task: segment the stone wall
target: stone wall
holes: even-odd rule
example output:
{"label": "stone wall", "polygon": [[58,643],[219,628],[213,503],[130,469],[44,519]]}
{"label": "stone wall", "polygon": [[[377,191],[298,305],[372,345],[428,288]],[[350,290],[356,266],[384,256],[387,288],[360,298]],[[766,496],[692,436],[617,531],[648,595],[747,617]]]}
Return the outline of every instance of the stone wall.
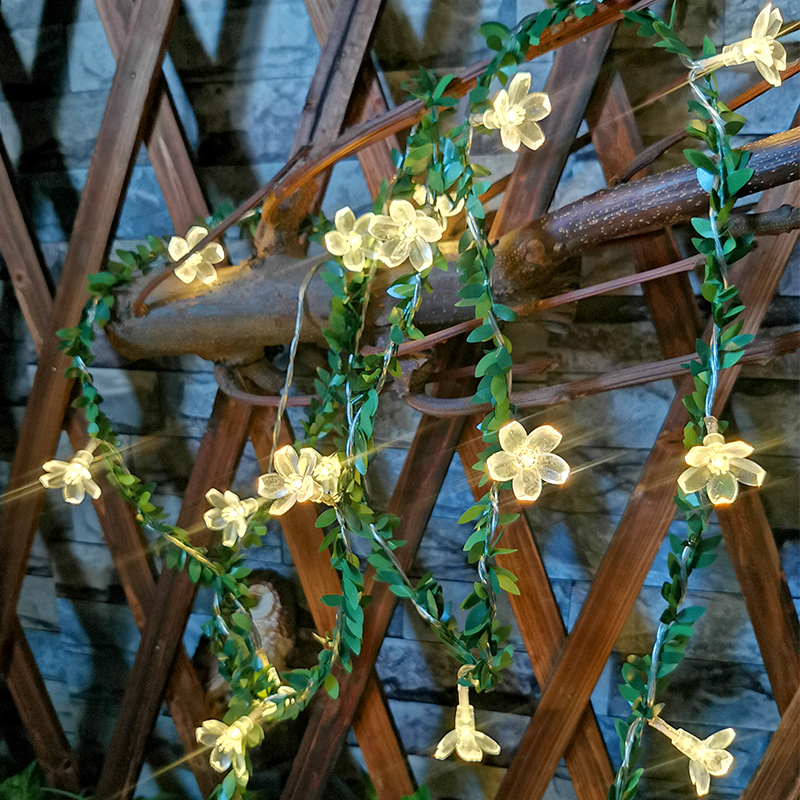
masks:
{"label": "stone wall", "polygon": [[[210,202],[240,201],[278,170],[286,158],[320,50],[300,0],[188,0],[180,13],[165,69]],[[0,11],[0,131],[15,164],[49,265],[57,281],[115,66],[92,0],[5,0]],[[66,508],[55,492],[48,496],[19,605],[20,617],[70,741],[75,747],[90,779],[109,740],[120,696],[140,639],[91,506]],[[566,456],[575,470],[569,489],[547,492],[529,515],[564,621],[572,626],[672,398],[671,384],[665,382],[599,396],[526,415],[528,425],[552,422],[564,433]],[[434,762],[429,755],[453,719],[455,667],[412,611],[397,609],[377,665],[412,765],[437,798],[490,798],[540,696],[519,636],[513,633],[517,660],[503,686],[476,701],[480,726],[504,746],[501,755],[482,766]],[[780,719],[733,571],[724,549],[716,563],[692,578],[691,600],[709,608],[669,691],[670,721],[699,734],[730,725],[737,727],[737,768],[727,780],[713,782],[711,798],[738,798]],[[176,516],[216,389],[210,365],[192,357],[124,364],[104,341],[94,371],[110,417],[120,431],[133,472],[159,482],[159,500]],[[794,356],[764,367],[745,367],[732,403],[741,435],[755,445],[770,477],[762,495],[796,602],[800,595],[800,557],[797,478],[800,455],[797,393],[800,364]],[[561,382],[661,357],[640,292],[630,291],[518,329],[518,360],[546,356],[558,362],[546,381]],[[469,62],[481,55],[477,24],[495,18],[509,24],[542,6],[540,0],[390,0],[375,46],[393,89],[416,62],[446,68]],[[455,521],[471,500],[462,469],[455,458],[413,568],[414,576],[433,569],[456,604],[470,590],[474,575],[460,550],[468,529]],[[613,721],[627,711],[616,690],[621,657],[649,649],[661,606],[659,588],[666,572],[667,545],[663,546],[592,699],[613,759],[619,758]],[[4,485],[35,367],[35,354],[4,273],[2,288],[2,444],[0,480]],[[717,45],[745,37],[760,5],[754,0],[679,1],[681,33],[696,46],[707,31]],[[137,160],[116,235],[122,247],[150,233],[169,235],[172,226],[144,149]],[[625,30],[618,37],[613,51],[635,105],[680,72],[680,66]],[[378,430],[380,489],[388,497],[416,425],[416,414],[391,394],[384,401]],[[150,780],[147,775],[181,755],[174,729],[167,713],[160,717],[138,794],[152,796],[160,790],[195,798],[192,776],[177,768]],[[642,797],[692,797],[684,763],[654,736]],[[799,99],[791,82],[747,107],[747,136],[754,139],[789,127]],[[559,206],[604,185],[591,147],[572,155],[554,203]],[[344,203],[363,209],[369,201],[356,160],[337,165],[324,205],[329,215]],[[641,109],[639,118],[647,144],[684,123],[685,90]],[[796,252],[767,318],[773,334],[798,322],[800,261]],[[625,248],[611,247],[583,259],[582,278],[587,285],[632,271]],[[249,562],[292,579],[295,571],[277,525]],[[500,176],[514,165],[495,144],[480,143],[476,152]],[[186,647],[193,652],[209,602],[201,595],[186,631]],[[747,68],[724,75],[724,89],[732,94],[755,81],[755,70]],[[353,797],[355,768],[344,765],[329,797]],[[260,470],[249,444],[236,483],[246,491]],[[563,765],[547,794],[548,800],[575,797]],[[552,56],[532,64],[534,83],[543,84]],[[11,733],[2,764],[11,771],[19,744]],[[784,18],[800,17],[799,0],[783,3]],[[681,163],[680,147],[664,158],[665,164]],[[298,597],[301,627],[311,619]],[[291,758],[291,730],[282,759]],[[72,452],[64,437],[58,457]],[[354,739],[349,754],[359,761]]]}

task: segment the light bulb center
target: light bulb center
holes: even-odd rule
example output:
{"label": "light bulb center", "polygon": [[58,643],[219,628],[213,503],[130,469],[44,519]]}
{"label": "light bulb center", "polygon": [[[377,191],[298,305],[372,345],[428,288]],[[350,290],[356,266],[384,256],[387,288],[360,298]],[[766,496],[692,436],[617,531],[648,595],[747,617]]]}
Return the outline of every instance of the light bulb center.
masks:
{"label": "light bulb center", "polygon": [[514,457],[517,465],[522,469],[530,469],[535,466],[538,459],[538,455],[534,451],[527,447],[523,447],[515,453]]}

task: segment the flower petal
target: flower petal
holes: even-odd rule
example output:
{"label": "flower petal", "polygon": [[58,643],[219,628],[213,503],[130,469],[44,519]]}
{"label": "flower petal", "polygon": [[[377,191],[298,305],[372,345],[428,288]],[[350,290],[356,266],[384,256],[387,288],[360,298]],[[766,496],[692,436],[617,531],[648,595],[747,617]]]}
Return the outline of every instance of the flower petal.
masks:
{"label": "flower petal", "polygon": [[225,772],[231,767],[231,754],[228,752],[224,752],[215,746],[210,755],[210,764],[213,769],[219,772]]}
{"label": "flower petal", "polygon": [[238,783],[242,785],[247,783],[248,775],[246,764],[246,760],[243,754],[235,752],[232,760],[234,772]]}
{"label": "flower petal", "polygon": [[495,111],[492,109],[487,109],[484,113],[481,121],[484,127],[491,130],[495,129],[499,127],[496,117]]}
{"label": "flower petal", "polygon": [[355,251],[348,252],[343,255],[343,264],[346,269],[353,272],[362,272],[365,265],[365,258],[364,254],[360,249]]}
{"label": "flower petal", "polygon": [[417,215],[417,211],[409,201],[405,200],[395,200],[390,203],[389,212],[389,216],[397,223],[413,223]]}
{"label": "flower petal", "polygon": [[751,486],[760,487],[763,483],[766,476],[766,471],[759,465],[751,460],[742,458],[732,458],[729,462],[729,467],[731,472],[739,482]]}
{"label": "flower petal", "polygon": [[532,150],[538,150],[545,142],[545,136],[541,128],[537,123],[530,119],[526,119],[516,128],[521,141],[525,146]]}
{"label": "flower petal", "polygon": [[780,86],[782,82],[780,74],[778,70],[775,66],[768,66],[756,59],[755,64],[758,70],[767,82],[776,87]]}
{"label": "flower petal", "polygon": [[513,152],[519,151],[521,141],[518,129],[516,126],[503,125],[500,129],[501,135],[501,140],[504,147]]}
{"label": "flower petal", "polygon": [[215,509],[224,509],[228,504],[226,500],[225,495],[215,488],[212,488],[206,493],[205,498]]}
{"label": "flower petal", "polygon": [[225,253],[223,247],[218,242],[213,242],[203,248],[201,252],[202,258],[211,264],[217,264],[223,261],[225,257]]}
{"label": "flower petal", "polygon": [[433,255],[431,246],[424,239],[418,238],[412,241],[409,247],[409,258],[413,267],[416,271],[420,272],[431,266]]}
{"label": "flower petal", "polygon": [[754,447],[743,441],[734,441],[726,443],[721,447],[719,452],[727,458],[745,458],[751,455],[754,451]]}
{"label": "flower petal", "polygon": [[510,106],[520,104],[523,99],[527,95],[530,88],[531,78],[531,74],[527,72],[519,72],[514,75],[508,87],[508,98]]}
{"label": "flower petal", "polygon": [[500,90],[492,103],[495,113],[495,127],[501,127],[505,124],[510,104],[508,94],[505,90]]}
{"label": "flower petal", "polygon": [[381,247],[379,253],[379,258],[390,267],[394,267],[404,262],[408,257],[410,246],[410,241],[406,239],[400,239],[392,241],[387,241]]}
{"label": "flower petal", "polygon": [[211,719],[203,722],[202,726],[196,729],[196,738],[199,743],[209,746],[213,746],[217,738],[227,732],[227,726],[219,720]]}
{"label": "flower petal", "polygon": [[530,94],[521,101],[520,104],[526,112],[526,120],[539,121],[550,115],[552,109],[550,99],[548,94],[543,92],[536,92]]}
{"label": "flower petal", "polygon": [[443,230],[441,226],[432,218],[420,213],[414,223],[417,230],[421,238],[428,242],[433,242],[438,241],[442,238]]}
{"label": "flower petal", "polygon": [[551,453],[545,453],[540,455],[537,461],[536,467],[539,471],[542,480],[552,484],[560,485],[564,483],[568,477],[570,472],[570,468],[567,462],[561,457]]}
{"label": "flower petal", "polygon": [[703,744],[712,749],[726,749],[734,740],[736,736],[736,731],[732,728],[727,728],[713,734],[704,740],[703,739]]}
{"label": "flower petal", "polygon": [[208,231],[205,227],[199,226],[192,226],[189,230],[186,236],[187,252],[191,249],[207,235]]}
{"label": "flower petal", "polygon": [[539,453],[549,453],[559,445],[562,439],[561,433],[550,425],[542,425],[533,430],[526,438],[525,446]]}
{"label": "flower petal", "polygon": [[349,241],[339,232],[334,230],[325,234],[324,239],[324,243],[327,250],[333,255],[338,256],[342,256],[349,252]]}
{"label": "flower petal", "polygon": [[689,772],[691,780],[696,790],[698,797],[702,797],[708,794],[710,787],[710,776],[701,763],[690,759],[689,764]]}
{"label": "flower petal", "polygon": [[185,263],[174,269],[174,273],[178,279],[187,284],[189,284],[196,278],[196,267],[187,263]]}
{"label": "flower petal", "polygon": [[356,221],[356,217],[348,205],[337,211],[334,218],[335,229],[342,234],[347,234],[353,231]]}
{"label": "flower petal", "polygon": [[202,283],[205,285],[211,285],[217,280],[217,273],[213,265],[207,261],[203,260],[196,265],[195,277]]}
{"label": "flower petal", "polygon": [[478,762],[482,760],[483,752],[475,739],[474,735],[461,735],[456,745],[456,752],[459,757],[465,761],[470,762]]}
{"label": "flower petal", "polygon": [[257,493],[266,499],[270,500],[285,496],[288,492],[285,479],[276,473],[268,473],[258,477],[257,488]]}
{"label": "flower petal", "polygon": [[279,516],[285,513],[294,506],[297,501],[298,497],[297,493],[292,492],[283,497],[276,499],[270,507],[269,512],[271,516]]}
{"label": "flower petal", "polygon": [[214,531],[224,529],[226,525],[219,509],[214,508],[209,510],[204,513],[203,518],[207,528]]}
{"label": "flower petal", "polygon": [[534,470],[522,470],[513,478],[512,487],[516,498],[521,501],[532,502],[538,499],[541,492],[542,481],[538,472]]}
{"label": "flower petal", "polygon": [[508,453],[513,454],[522,447],[525,446],[527,434],[523,425],[514,419],[501,428],[498,432],[498,438],[501,448]]}
{"label": "flower petal", "polygon": [[177,261],[185,255],[190,249],[185,239],[177,236],[172,236],[168,244],[168,252],[173,261]]}
{"label": "flower petal", "polygon": [[685,458],[686,463],[694,467],[704,466],[715,454],[716,450],[710,446],[697,445],[693,447],[686,453]]}
{"label": "flower petal", "polygon": [[63,496],[65,501],[70,504],[77,505],[81,503],[85,496],[86,492],[82,482],[75,484],[65,484],[62,490]]}
{"label": "flower petal", "polygon": [[501,751],[501,746],[487,735],[477,730],[474,734],[476,741],[484,753],[492,755],[498,755]]}
{"label": "flower petal", "polygon": [[770,25],[772,10],[771,3],[768,3],[758,14],[754,22],[751,33],[751,37],[754,39],[760,39],[764,37]]}
{"label": "flower petal", "polygon": [[455,748],[457,738],[457,734],[455,730],[451,730],[440,740],[433,757],[442,761],[451,755]]}
{"label": "flower petal", "polygon": [[520,469],[512,455],[504,451],[501,451],[490,455],[486,462],[488,473],[491,478],[496,481],[505,481],[513,479]]}
{"label": "flower petal", "polygon": [[677,481],[680,488],[685,494],[689,494],[699,491],[705,487],[711,478],[711,470],[704,464],[691,467],[685,471],[679,476]]}
{"label": "flower petal", "polygon": [[85,479],[83,482],[83,486],[92,499],[98,499],[101,495],[101,489],[95,481],[91,479]]}
{"label": "flower petal", "polygon": [[297,472],[301,475],[306,476],[310,475],[316,467],[318,461],[319,455],[313,448],[301,448],[298,460]]}
{"label": "flower petal", "polygon": [[394,221],[391,217],[384,215],[375,215],[368,226],[368,231],[376,238],[382,241],[387,241],[392,240],[398,237],[400,229],[398,223]]}
{"label": "flower petal", "polygon": [[285,445],[276,451],[274,458],[274,464],[277,471],[283,478],[291,478],[298,473],[298,456],[292,445]]}
{"label": "flower petal", "polygon": [[709,498],[714,505],[726,505],[734,502],[738,495],[738,484],[732,472],[727,472],[720,475],[712,475],[708,483],[707,488]]}

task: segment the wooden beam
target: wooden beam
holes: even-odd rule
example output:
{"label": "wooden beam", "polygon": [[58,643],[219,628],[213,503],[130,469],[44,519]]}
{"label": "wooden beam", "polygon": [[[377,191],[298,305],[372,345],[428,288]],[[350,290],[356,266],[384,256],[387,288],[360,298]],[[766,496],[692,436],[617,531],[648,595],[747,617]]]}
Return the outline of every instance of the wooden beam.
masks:
{"label": "wooden beam", "polygon": [[[735,507],[718,509],[717,514],[728,551],[741,587],[779,710],[784,712],[800,686],[800,628],[785,576],[781,568],[778,550],[758,492],[744,491]],[[615,73],[612,79],[606,82],[605,95],[595,99],[589,119],[593,140],[606,176],[617,174],[642,151],[642,144],[628,97],[619,74]],[[698,308],[687,276],[677,274],[642,287],[665,353],[671,355],[690,349],[701,329]],[[671,233],[664,231],[630,242],[637,270],[642,271],[675,259],[679,254]],[[762,212],[800,201],[800,186],[796,183],[771,191],[757,208]],[[772,240],[766,244],[767,252],[759,254],[764,258],[781,258],[792,249],[798,238],[793,232],[784,241]],[[769,253],[777,247],[777,256]]]}
{"label": "wooden beam", "polygon": [[[515,549],[514,553],[496,557],[498,565],[511,571],[518,577],[519,595],[508,594],[509,600],[533,668],[534,676],[540,687],[544,687],[556,663],[568,635],[526,516],[523,512],[517,521],[505,526],[503,534],[503,547]],[[564,755],[576,795],[579,799],[606,800],[607,789],[613,779],[613,773],[600,729],[591,706],[588,704]],[[477,426],[483,417],[475,415],[468,423],[458,448],[468,481],[476,500],[484,495],[487,488],[478,486],[482,474],[472,468],[484,448]],[[504,497],[503,511],[519,511],[522,509],[509,507]]]}
{"label": "wooden beam", "polygon": [[[361,652],[355,661],[352,672],[340,675],[340,696],[336,702],[325,696],[319,697],[314,715],[308,727],[281,800],[315,800],[322,796],[330,772],[359,709],[359,703],[366,687],[397,601],[386,585],[375,581],[368,574],[364,590],[373,597],[366,609]],[[404,570],[409,568],[420,542],[463,427],[463,420],[435,420],[423,417],[405,461],[389,505],[389,512],[403,516],[394,538],[408,542],[395,553]],[[442,391],[453,391],[453,385],[442,385]],[[454,362],[460,362],[459,354],[453,354]],[[420,493],[419,486],[425,486],[425,493]]]}
{"label": "wooden beam", "polygon": [[67,740],[19,620],[14,618],[9,647],[7,681],[9,690],[32,743],[36,756],[44,771],[50,787],[64,791],[78,792],[80,788],[76,758]]}
{"label": "wooden beam", "polygon": [[[143,760],[144,748],[159,709],[194,599],[196,588],[186,573],[164,570],[159,577],[153,602],[121,704],[120,712],[94,797],[98,800],[129,798],[134,791]],[[209,542],[209,534],[202,521],[202,515],[207,506],[205,495],[210,488],[226,489],[230,484],[247,436],[251,411],[249,407],[218,393],[195,463],[177,524],[191,533],[200,544]]]}
{"label": "wooden beam", "polygon": [[24,491],[37,482],[43,464],[54,453],[72,384],[62,373],[70,361],[59,351],[56,329],[77,325],[87,294],[85,277],[102,266],[139,140],[148,102],[155,82],[178,5],[178,0],[140,0],[135,9],[125,54],[119,62],[80,203],[55,302],[55,310],[33,383],[8,484],[8,493],[0,523],[0,533],[8,548],[1,574],[2,608],[0,612],[0,658],[5,658],[15,616],[18,597],[42,506],[44,493]]}
{"label": "wooden beam", "polygon": [[796,800],[800,795],[800,689],[785,710],[778,727],[752,779],[739,800]]}
{"label": "wooden beam", "polygon": [[[682,431],[687,417],[680,398],[693,386],[688,377],[675,398],[620,523],[603,560],[558,664],[551,676],[536,712],[520,744],[517,755],[501,783],[500,796],[524,800],[541,800],[550,783],[561,756],[572,737],[578,721],[636,598],[675,512],[672,498],[676,476],[680,473],[683,452]],[[742,260],[732,270],[731,281],[740,287],[740,295],[747,308],[743,315],[745,328],[752,333],[758,329],[785,267],[786,260],[763,258],[756,269]],[[739,370],[737,365],[722,373],[717,395],[720,409],[727,400]],[[538,765],[534,772],[526,767],[531,763]]]}
{"label": "wooden beam", "polygon": [[[380,682],[373,668],[366,684],[364,693],[352,724],[371,779],[381,800],[396,800],[414,793],[416,787],[404,753],[398,741],[392,719],[381,690]],[[328,594],[341,594],[341,588],[335,572],[331,566],[327,550],[320,552],[322,533],[316,526],[317,510],[309,504],[299,504],[278,519],[295,566],[316,627],[320,633],[331,632],[335,626],[336,610],[321,602],[321,597]],[[254,412],[250,435],[259,461],[266,467],[272,445],[272,431],[275,419],[275,409],[263,408]],[[292,444],[294,440],[288,421],[284,421],[279,444]],[[308,726],[314,725],[315,717],[313,713]]]}

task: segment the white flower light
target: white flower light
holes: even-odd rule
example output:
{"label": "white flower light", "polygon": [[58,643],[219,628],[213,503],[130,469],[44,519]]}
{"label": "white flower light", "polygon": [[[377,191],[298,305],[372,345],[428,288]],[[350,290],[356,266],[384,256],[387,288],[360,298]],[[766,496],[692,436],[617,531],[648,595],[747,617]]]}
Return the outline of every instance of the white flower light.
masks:
{"label": "white flower light", "polygon": [[[222,246],[215,242],[207,245],[200,251],[192,255],[182,264],[174,270],[175,275],[183,282],[188,284],[196,279],[208,286],[216,281],[217,273],[214,265],[223,261],[225,256]],[[168,252],[173,261],[178,261],[183,257],[200,241],[208,234],[208,230],[201,226],[193,226],[189,230],[185,239],[178,236],[173,236],[168,245]]]}
{"label": "white flower light", "polygon": [[471,762],[481,762],[484,754],[497,755],[501,750],[500,745],[484,733],[476,731],[474,709],[469,702],[469,687],[458,684],[458,695],[459,699],[455,715],[455,728],[449,732],[439,741],[434,755],[435,759],[444,760],[454,752],[463,760]]}
{"label": "white flower light", "polygon": [[210,764],[215,771],[224,772],[232,766],[238,782],[245,785],[248,777],[245,755],[246,747],[258,744],[262,736],[262,730],[248,717],[243,717],[228,726],[216,719],[207,720],[195,731],[198,743],[211,747]]}
{"label": "white flower light", "polygon": [[531,81],[531,73],[518,72],[511,81],[507,90],[500,90],[492,102],[492,108],[485,111],[482,116],[476,115],[471,121],[490,129],[499,129],[503,146],[512,151],[517,151],[521,143],[534,151],[544,144],[545,136],[537,122],[548,116],[551,110],[550,98],[546,93],[538,92],[528,93]]}
{"label": "white flower light", "polygon": [[92,478],[90,467],[93,461],[93,446],[92,449],[79,450],[69,462],[53,460],[47,462],[42,466],[46,473],[39,478],[40,483],[46,488],[62,488],[63,499],[68,503],[76,505],[81,503],[87,492],[93,500],[101,496],[101,489]]}
{"label": "white flower light", "polygon": [[298,502],[312,501],[317,502],[323,499],[324,489],[313,477],[313,473],[322,457],[313,448],[302,448],[299,456],[291,445],[286,445],[275,452],[274,463],[277,473],[269,473],[259,476],[257,484],[258,494],[268,500],[273,500],[269,513],[273,516],[282,515]]}
{"label": "white flower light", "polygon": [[722,777],[729,773],[734,763],[734,758],[726,749],[732,742],[736,736],[734,728],[726,728],[702,740],[682,729],[675,729],[656,715],[647,722],[668,737],[677,750],[689,758],[689,774],[698,796],[703,797],[709,793],[711,776]]}
{"label": "white flower light", "polygon": [[486,462],[488,473],[492,479],[501,482],[512,480],[512,487],[517,500],[533,502],[540,496],[543,481],[559,485],[564,483],[571,469],[565,460],[551,452],[561,441],[561,434],[549,425],[540,426],[527,435],[525,429],[518,421],[511,421],[499,430],[498,437],[502,450],[491,455]]}
{"label": "white flower light", "polygon": [[345,207],[336,212],[334,220],[335,230],[326,233],[324,239],[325,246],[331,254],[342,258],[342,262],[345,268],[354,272],[363,272],[367,258],[374,258],[373,243],[368,233],[368,227],[374,216],[370,213],[365,214],[357,219],[349,207]]}
{"label": "white flower light", "polygon": [[430,243],[441,240],[443,228],[433,219],[420,210],[415,209],[411,203],[405,200],[395,200],[390,203],[388,215],[375,215],[369,225],[369,232],[381,242],[377,255],[388,267],[395,267],[409,259],[415,270],[421,271],[431,266],[433,258],[433,252]]}
{"label": "white flower light", "polygon": [[[725,66],[753,62],[763,77],[773,86],[781,86],[780,72],[786,69],[786,52],[782,44],[774,40],[783,24],[780,10],[768,3],[757,16],[752,29],[751,37],[724,47],[720,57]],[[714,61],[714,56],[701,63]]]}
{"label": "white flower light", "polygon": [[242,500],[232,491],[220,492],[213,488],[206,493],[206,498],[213,508],[204,513],[204,522],[209,529],[217,531],[223,530],[223,537],[222,542],[224,546],[231,547],[245,535],[249,517],[258,509],[259,503],[255,498],[249,498]]}

